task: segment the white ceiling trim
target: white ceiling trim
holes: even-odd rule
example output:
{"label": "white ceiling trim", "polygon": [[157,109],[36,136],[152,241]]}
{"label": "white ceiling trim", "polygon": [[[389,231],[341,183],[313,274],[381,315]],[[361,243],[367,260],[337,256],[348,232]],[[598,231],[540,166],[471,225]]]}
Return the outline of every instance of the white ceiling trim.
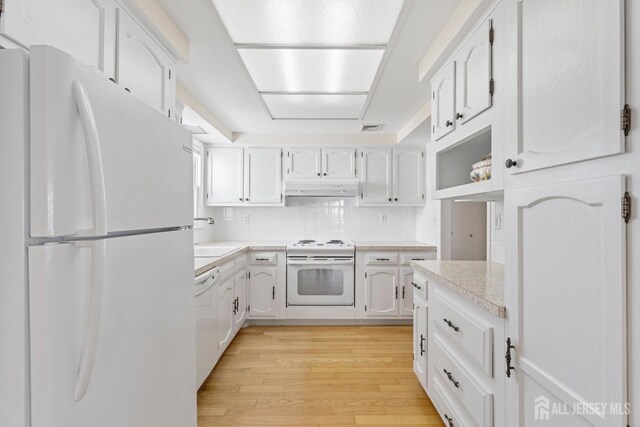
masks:
{"label": "white ceiling trim", "polygon": [[190,92],[179,83],[176,83],[176,98],[178,102],[190,108],[205,120],[225,138],[230,142],[233,142],[234,138],[233,132],[217,118],[214,114],[209,111],[207,107]]}
{"label": "white ceiling trim", "polygon": [[400,143],[424,122],[431,117],[431,103],[429,102],[418,111],[397,134],[397,142]]}

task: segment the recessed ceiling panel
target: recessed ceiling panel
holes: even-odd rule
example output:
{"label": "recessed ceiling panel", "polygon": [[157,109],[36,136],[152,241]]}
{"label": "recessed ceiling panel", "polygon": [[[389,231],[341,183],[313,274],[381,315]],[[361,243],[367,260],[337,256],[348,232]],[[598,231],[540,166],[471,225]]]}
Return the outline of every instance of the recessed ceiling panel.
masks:
{"label": "recessed ceiling panel", "polygon": [[225,0],[212,0],[234,43],[239,44],[327,45],[387,44],[389,40],[405,0]]}
{"label": "recessed ceiling panel", "polygon": [[262,96],[267,107],[273,119],[359,119],[367,97],[366,95],[357,95],[305,94],[263,94]]}
{"label": "recessed ceiling panel", "polygon": [[240,55],[259,92],[366,92],[370,90],[385,50],[300,49],[239,49]]}

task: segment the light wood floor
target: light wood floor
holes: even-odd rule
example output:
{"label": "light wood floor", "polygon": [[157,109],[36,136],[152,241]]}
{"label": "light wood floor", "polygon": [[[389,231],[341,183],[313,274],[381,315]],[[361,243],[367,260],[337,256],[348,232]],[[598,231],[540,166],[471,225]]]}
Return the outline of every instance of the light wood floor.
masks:
{"label": "light wood floor", "polygon": [[198,426],[295,426],[299,427],[356,425],[431,426],[445,426],[412,371],[412,327],[398,326],[385,326],[255,327],[242,329],[198,393]]}

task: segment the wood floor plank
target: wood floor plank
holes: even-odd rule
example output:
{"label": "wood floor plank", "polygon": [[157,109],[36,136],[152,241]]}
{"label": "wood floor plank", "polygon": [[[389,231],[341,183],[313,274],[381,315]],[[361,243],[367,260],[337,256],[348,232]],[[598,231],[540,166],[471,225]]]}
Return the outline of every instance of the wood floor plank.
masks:
{"label": "wood floor plank", "polygon": [[247,327],[240,331],[198,393],[198,425],[202,427],[217,426],[285,426],[308,427],[372,426],[391,425],[398,427],[419,425],[440,427],[445,426],[413,373],[412,362],[412,327],[400,326],[324,326],[314,327],[274,326]]}

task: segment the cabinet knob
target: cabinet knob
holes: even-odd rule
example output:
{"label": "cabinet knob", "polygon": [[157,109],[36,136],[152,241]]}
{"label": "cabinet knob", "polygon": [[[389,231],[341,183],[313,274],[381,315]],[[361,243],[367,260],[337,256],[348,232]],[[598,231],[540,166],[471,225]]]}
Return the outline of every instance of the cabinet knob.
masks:
{"label": "cabinet knob", "polygon": [[318,171],[317,176],[321,176],[321,172],[320,174]]}
{"label": "cabinet knob", "polygon": [[249,201],[250,199],[249,198],[245,198],[245,201]]}
{"label": "cabinet knob", "polygon": [[505,163],[506,168],[510,168],[516,166],[517,166],[517,161],[511,159],[507,159]]}
{"label": "cabinet knob", "polygon": [[239,201],[241,201],[242,203],[243,199],[242,196],[241,198],[240,196]]}
{"label": "cabinet knob", "polygon": [[398,198],[394,198],[394,201],[398,201]]}
{"label": "cabinet knob", "polygon": [[463,118],[463,114],[459,113],[456,113],[456,119],[458,120],[462,118]]}
{"label": "cabinet knob", "polygon": [[327,176],[327,173],[323,173],[323,176]]}
{"label": "cabinet knob", "polygon": [[388,201],[391,202],[392,202],[392,198],[389,198]]}
{"label": "cabinet knob", "polygon": [[445,124],[447,128],[448,127],[449,127],[453,125],[453,122],[452,122],[448,120],[447,120]]}

